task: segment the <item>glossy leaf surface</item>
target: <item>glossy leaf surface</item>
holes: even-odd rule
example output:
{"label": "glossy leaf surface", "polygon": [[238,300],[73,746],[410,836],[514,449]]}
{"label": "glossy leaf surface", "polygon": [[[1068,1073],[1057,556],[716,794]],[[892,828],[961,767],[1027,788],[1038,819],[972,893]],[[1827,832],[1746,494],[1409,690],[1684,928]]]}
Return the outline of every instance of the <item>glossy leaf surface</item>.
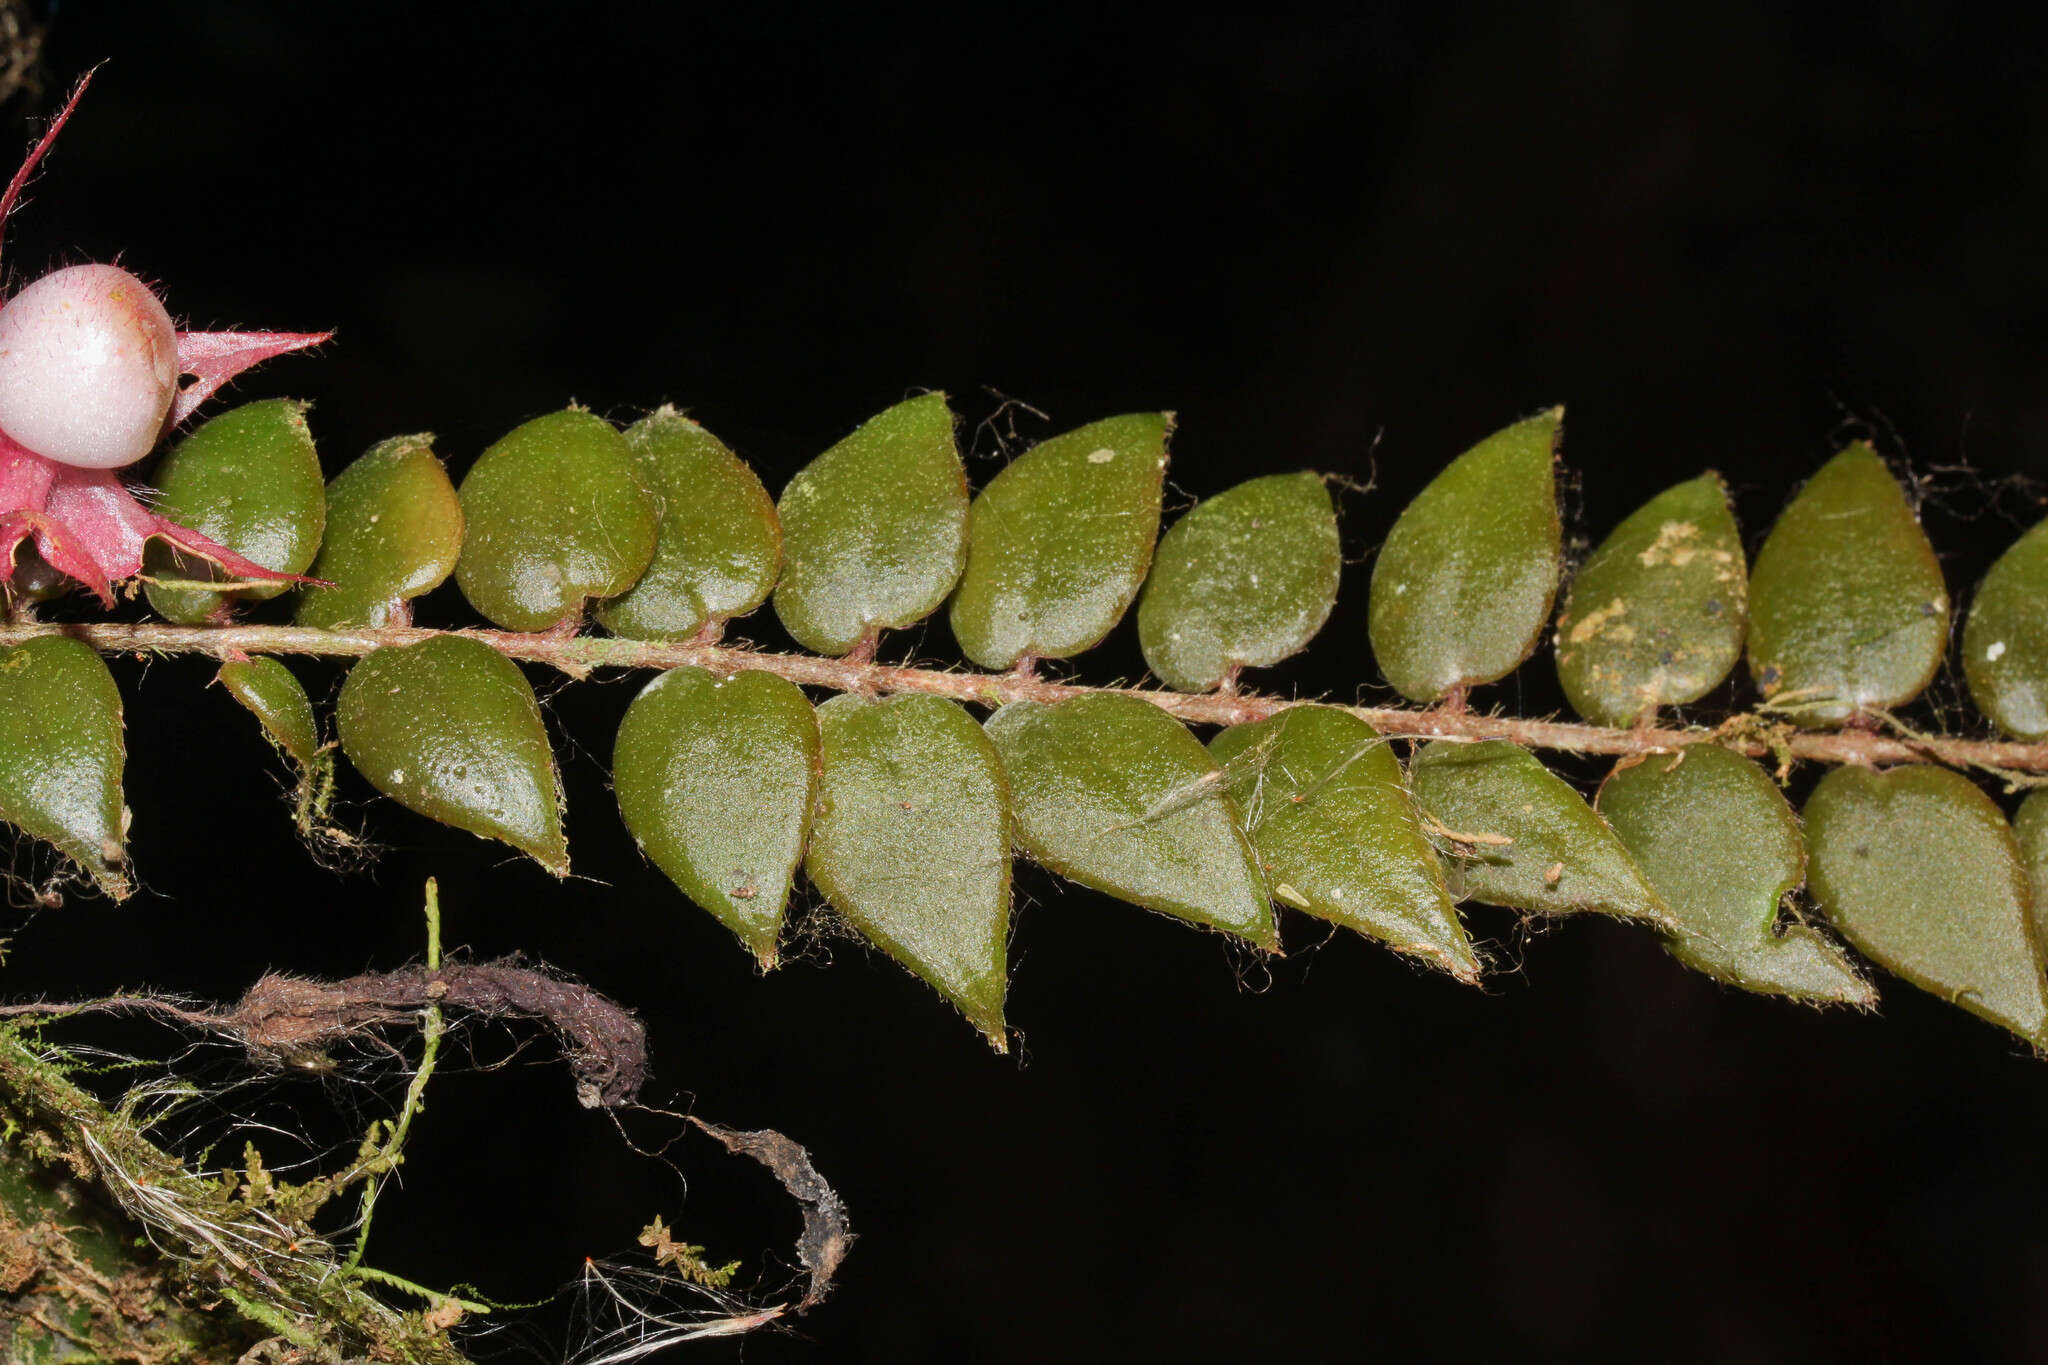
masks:
{"label": "glossy leaf surface", "polygon": [[688,639],[709,623],[745,615],[767,600],[781,566],[781,530],[775,507],[757,475],[709,431],[671,407],[663,407],[627,429],[624,435],[661,507],[655,554],[648,568],[631,590],[598,606],[596,618],[613,633],[638,639]]}
{"label": "glossy leaf surface", "polygon": [[1762,696],[1792,708],[1792,718],[1804,725],[1838,724],[1860,711],[1900,705],[1918,695],[1932,677],[1946,645],[1949,605],[1939,564],[1902,489],[1870,445],[1856,442],[1830,460],[1786,507],[1758,555],[1751,580],[1750,669]]}
{"label": "glossy leaf surface", "polygon": [[819,793],[805,868],[808,877],[857,929],[951,1001],[999,1052],[1007,1050],[1003,1016],[1011,876],[1011,823],[1008,784],[992,746],[964,708],[943,699],[905,695],[879,701],[843,693],[817,708],[823,753]]}
{"label": "glossy leaf surface", "polygon": [[2007,734],[2026,740],[2048,739],[2048,519],[2027,532],[1996,561],[1978,589],[1965,624],[1962,647],[1966,677],[1974,703]]}
{"label": "glossy leaf surface", "polygon": [[[306,572],[321,546],[326,514],[324,484],[315,445],[305,417],[308,404],[282,399],[248,403],[213,417],[176,444],[157,466],[151,478],[160,495],[155,510],[265,567],[290,575]],[[153,608],[170,621],[197,626],[234,599],[269,599],[291,586],[286,583],[259,583],[225,593],[148,583],[144,589]],[[145,573],[158,578],[225,581],[232,577],[225,569],[195,556],[183,556],[159,539],[145,550]]]}
{"label": "glossy leaf surface", "polygon": [[2048,994],[2044,994],[2041,954],[2032,918],[2031,891],[2012,831],[1991,799],[1960,773],[1927,765],[1913,765],[1880,773],[1861,767],[1838,767],[1823,778],[1804,807],[1812,894],[1827,917],[1857,949],[1892,973],[2041,1045],[2048,1036]]}
{"label": "glossy leaf surface", "polygon": [[806,650],[842,656],[883,630],[908,627],[936,610],[959,578],[966,558],[967,478],[956,447],[952,414],[943,393],[932,393],[890,407],[811,462],[790,480],[778,504],[785,567],[774,595],[775,612],[786,629]]}
{"label": "glossy leaf surface", "polygon": [[1772,778],[1754,761],[1716,744],[1702,743],[1617,768],[1598,793],[1598,808],[1675,917],[1678,927],[1666,937],[1673,956],[1706,974],[1746,990],[1869,1007],[1877,996],[1847,955],[1824,934],[1794,918],[1777,932],[1786,897],[1805,883],[1806,855],[1798,818]]}
{"label": "glossy leaf surface", "polygon": [[393,437],[376,444],[342,471],[327,487],[328,524],[325,539],[310,575],[333,585],[302,588],[295,607],[298,625],[325,629],[408,624],[410,601],[439,587],[454,570],[463,545],[465,524],[461,501],[433,447],[431,433]]}
{"label": "glossy leaf surface", "polygon": [[1747,572],[1739,531],[1719,476],[1711,472],[1664,491],[1621,523],[1578,569],[1557,624],[1556,657],[1560,679],[1575,710],[1592,721],[1613,726],[1628,726],[1648,709],[1696,701],[1724,681],[1740,658],[1747,619]]}
{"label": "glossy leaf surface", "polygon": [[2036,790],[2022,802],[2013,822],[2016,842],[2028,872],[2034,910],[2034,922],[2038,927],[2048,920],[2048,789]]}
{"label": "glossy leaf surface", "polygon": [[1170,688],[1192,692],[1210,689],[1242,667],[1268,667],[1300,651],[1323,626],[1336,602],[1342,560],[1335,510],[1320,475],[1305,472],[1250,480],[1196,506],[1161,538],[1138,608],[1139,635],[1147,664]]}
{"label": "glossy leaf surface", "polygon": [[267,738],[304,769],[314,765],[320,748],[316,716],[303,686],[283,663],[266,655],[222,664],[218,678],[228,692],[257,718]]}
{"label": "glossy leaf surface", "polygon": [[559,877],[569,870],[553,756],[533,690],[515,664],[479,640],[443,635],[419,644],[378,649],[352,667],[340,692],[337,714],[341,746],[349,761],[382,793],[428,818],[518,847]]}
{"label": "glossy leaf surface", "polygon": [[1502,430],[1459,456],[1404,509],[1374,562],[1369,605],[1369,632],[1374,653],[1388,682],[1411,701],[1434,701],[1455,687],[1493,682],[1515,669],[1533,650],[1548,619],[1562,564],[1562,533],[1555,492],[1554,462],[1564,414],[1560,407]]}
{"label": "glossy leaf surface", "polygon": [[657,530],[658,507],[623,436],[607,422],[587,411],[569,409],[528,421],[485,450],[459,488],[467,535],[454,573],[465,597],[482,615],[509,631],[542,632],[576,619],[587,599],[616,596],[632,586],[653,559]]}
{"label": "glossy leaf surface", "polygon": [[810,704],[797,686],[765,672],[747,671],[722,680],[702,669],[687,666],[662,673],[635,698],[618,730],[612,775],[622,817],[639,846],[689,898],[731,929],[764,965],[772,968],[792,879],[809,829],[819,761],[818,727]]}
{"label": "glossy leaf surface", "polygon": [[1201,743],[1178,721],[1149,703],[1129,696],[1089,695],[1050,706],[1025,701],[1005,706],[986,722],[1012,786],[1019,847],[1063,877],[1127,901],[1236,934],[1268,950],[1278,945],[1266,887],[1224,787],[1222,771]]}
{"label": "glossy leaf surface", "polygon": [[1106,419],[1044,441],[1009,464],[975,498],[971,514],[967,565],[949,614],[954,635],[967,656],[988,669],[1009,669],[1022,658],[1067,658],[1096,644],[1116,625],[1136,597],[1150,565],[1159,522],[1171,413],[1138,413]]}
{"label": "glossy leaf surface", "polygon": [[103,892],[118,901],[129,893],[125,849],[126,815],[121,789],[125,755],[122,699],[107,666],[87,644],[65,637],[43,637],[0,650],[0,820],[50,844],[89,873]]}
{"label": "glossy leaf surface", "polygon": [[1574,789],[1523,748],[1503,740],[1467,744],[1439,740],[1423,747],[1412,762],[1411,779],[1417,803],[1437,823],[1439,837],[1460,845],[1459,856],[1445,858],[1453,893],[1532,913],[1555,914],[1589,911],[1671,925],[1671,914],[1614,833]]}
{"label": "glossy leaf surface", "polygon": [[1397,757],[1371,725],[1336,708],[1299,705],[1264,721],[1227,727],[1210,742],[1210,752],[1224,767],[1227,791],[1238,808],[1274,900],[1381,940],[1398,951],[1425,957],[1462,980],[1476,980],[1480,967],[1448,892],[1440,860],[1424,832]]}

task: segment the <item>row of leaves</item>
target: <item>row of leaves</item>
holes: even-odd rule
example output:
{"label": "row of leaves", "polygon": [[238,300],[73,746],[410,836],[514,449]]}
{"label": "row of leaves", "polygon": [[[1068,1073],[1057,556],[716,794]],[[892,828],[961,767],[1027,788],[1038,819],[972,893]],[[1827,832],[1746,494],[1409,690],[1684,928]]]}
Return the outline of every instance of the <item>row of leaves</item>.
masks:
{"label": "row of leaves", "polygon": [[[2048,1003],[2034,906],[2048,903],[2048,791],[2029,797],[2012,826],[1974,782],[1944,767],[1836,768],[1813,790],[1801,821],[1762,766],[1713,743],[1621,763],[1590,804],[1524,748],[1505,742],[1423,744],[1406,768],[1368,724],[1340,708],[1306,705],[1221,731],[1206,745],[1155,704],[1114,692],[1002,707],[981,725],[959,703],[928,696],[835,696],[815,708],[796,685],[762,670],[721,677],[689,666],[662,673],[631,703],[616,740],[613,777],[624,823],[675,884],[773,966],[797,869],[864,935],[937,989],[1002,1048],[1013,850],[1078,883],[1273,950],[1275,901],[1382,941],[1470,982],[1481,970],[1456,906],[1465,897],[1544,916],[1596,912],[1652,925],[1682,962],[1747,990],[1868,1007],[1876,993],[1830,936],[1787,909],[1802,884],[1836,929],[1882,967],[2048,1048]],[[538,704],[520,668],[479,639],[452,635],[374,651],[351,669],[337,703],[341,750],[379,790],[424,815],[519,847],[558,873],[567,869],[555,765]],[[103,660],[83,642],[51,635],[0,652],[0,813],[122,890],[121,697]],[[225,665],[221,678],[310,777],[328,760],[306,692],[280,662],[266,657]]]}
{"label": "row of leaves", "polygon": [[[1771,779],[1740,753],[1702,745],[1617,769],[1592,807],[1525,750],[1503,743],[1424,746],[1406,770],[1366,723],[1338,709],[1304,706],[1201,742],[1149,702],[1117,694],[1001,708],[984,727],[942,699],[840,696],[817,708],[780,677],[677,669],[649,685],[620,728],[614,780],[628,828],[676,883],[771,964],[798,867],[845,917],[1001,1040],[1012,849],[1109,893],[1273,948],[1273,901],[1355,928],[1471,980],[1480,967],[1454,906],[1464,896],[1543,914],[1592,910],[1653,923],[1687,963],[1746,988],[1867,1006],[1875,994],[1839,947],[1783,909],[1810,872],[1813,898],[1870,958],[2040,1043],[2048,1040],[2035,910],[2048,814],[2036,796],[2012,827],[1968,779],[1940,769],[1830,773],[1810,799],[1805,832]],[[1154,547],[1170,417],[1151,413],[1105,420],[1034,447],[971,501],[942,395],[892,407],[806,468],[773,504],[751,471],[698,425],[666,409],[624,431],[574,409],[529,422],[486,451],[457,493],[425,436],[383,442],[324,487],[302,404],[256,403],[217,417],[173,449],[156,474],[169,510],[257,561],[328,580],[296,594],[298,622],[328,629],[404,622],[407,602],[450,576],[489,620],[516,631],[573,631],[592,597],[598,620],[621,635],[691,639],[768,599],[797,640],[822,653],[850,653],[952,601],[952,628],[971,658],[993,668],[1076,653],[1105,635],[1135,599],[1147,661],[1175,687],[1200,690],[1298,651],[1328,618],[1341,566],[1335,515],[1322,480],[1307,473],[1254,480],[1197,506]],[[1760,688],[1812,725],[1909,700],[1939,666],[1949,610],[1938,567],[1903,491],[1872,450],[1851,446],[1793,499],[1749,574],[1724,488],[1711,473],[1666,491],[1618,528],[1578,572],[1557,627],[1560,677],[1583,713],[1619,724],[1719,686],[1747,645]],[[1561,415],[1553,410],[1496,434],[1453,463],[1403,514],[1376,562],[1370,632],[1390,681],[1420,701],[1505,676],[1534,650],[1558,583],[1561,543],[1553,473]],[[553,755],[530,687],[516,666],[475,638],[380,649],[353,668],[339,698],[340,748],[378,789],[425,815],[520,847],[558,874],[568,868]],[[119,696],[98,657],[76,641],[44,638],[0,656],[0,816],[54,843],[118,895],[125,891]],[[1979,701],[2011,733],[2034,734],[2048,663],[2048,540],[2037,526],[1991,571],[1965,628],[1966,670]],[[322,791],[331,758],[305,690],[274,659],[230,663],[221,678]],[[175,622],[220,622],[276,585],[202,586],[166,556],[147,591]]]}
{"label": "row of leaves", "polygon": [[[951,630],[968,659],[992,671],[1076,655],[1102,640],[1136,600],[1140,641],[1149,667],[1172,689],[1200,692],[1300,652],[1331,614],[1342,560],[1335,511],[1322,480],[1308,473],[1254,479],[1202,503],[1158,538],[1170,414],[1122,415],[1049,439],[1010,463],[972,500],[944,394],[930,394],[893,406],[808,464],[773,502],[753,471],[699,424],[666,408],[621,431],[575,408],[529,421],[483,452],[457,492],[424,435],[382,442],[326,486],[301,404],[255,403],[213,419],[171,450],[155,474],[165,512],[266,566],[331,582],[296,594],[296,621],[329,630],[404,622],[409,601],[452,575],[487,620],[514,632],[576,631],[590,602],[605,629],[634,639],[687,640],[768,602],[797,643],[825,656],[871,651],[880,632],[914,625],[948,602]],[[1906,703],[1928,686],[1948,647],[1950,602],[1938,561],[1900,484],[1869,445],[1857,443],[1826,464],[1784,510],[1749,571],[1725,486],[1712,472],[1665,490],[1618,526],[1577,571],[1556,623],[1556,664],[1568,699],[1589,720],[1619,726],[1715,690],[1746,652],[1759,694],[1802,725],[1828,726]],[[1375,560],[1368,632],[1385,679],[1408,699],[1428,703],[1507,676],[1536,649],[1565,567],[1554,471],[1563,413],[1555,409],[1500,431],[1457,459],[1404,510]],[[2048,738],[2048,519],[1999,558],[1976,594],[1963,633],[1964,676],[1981,711],[2010,736]],[[237,601],[277,595],[282,584],[198,589],[211,568],[156,547],[148,598],[170,620],[191,624],[226,619]]]}

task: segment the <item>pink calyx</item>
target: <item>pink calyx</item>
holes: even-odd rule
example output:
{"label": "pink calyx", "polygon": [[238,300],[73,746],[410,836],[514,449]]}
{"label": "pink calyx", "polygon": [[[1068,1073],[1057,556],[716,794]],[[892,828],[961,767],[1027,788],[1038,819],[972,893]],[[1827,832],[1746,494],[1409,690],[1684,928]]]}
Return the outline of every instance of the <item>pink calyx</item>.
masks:
{"label": "pink calyx", "polygon": [[179,389],[170,406],[165,430],[176,427],[209,397],[242,370],[279,355],[321,344],[332,338],[332,332],[302,333],[224,331],[220,332],[179,332],[175,335],[180,373],[194,379]]}
{"label": "pink calyx", "polygon": [[45,561],[91,590],[107,607],[114,604],[113,582],[133,576],[142,570],[144,542],[160,536],[178,549],[210,561],[240,579],[310,583],[319,580],[273,571],[244,558],[226,547],[143,506],[112,471],[67,466],[31,452],[0,431],[0,561],[11,566],[19,544],[32,536]]}

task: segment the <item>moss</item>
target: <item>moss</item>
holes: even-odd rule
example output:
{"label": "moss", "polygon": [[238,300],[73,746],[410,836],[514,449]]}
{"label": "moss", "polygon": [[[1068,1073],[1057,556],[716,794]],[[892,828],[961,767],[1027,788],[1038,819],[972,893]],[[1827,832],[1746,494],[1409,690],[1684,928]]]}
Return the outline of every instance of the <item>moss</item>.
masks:
{"label": "moss", "polygon": [[[466,1359],[445,1334],[452,1317],[438,1296],[422,1311],[395,1310],[367,1290],[372,1276],[347,1275],[306,1221],[343,1183],[335,1176],[294,1185],[273,1178],[253,1145],[245,1150],[243,1167],[226,1178],[200,1177],[153,1143],[121,1108],[110,1108],[75,1084],[67,1056],[40,1042],[31,1024],[0,1025],[0,1359],[12,1362],[97,1361],[165,1365],[233,1360],[265,1337],[283,1337],[321,1363],[363,1357],[396,1365],[460,1365]],[[133,1218],[147,1216],[149,1237]]]}

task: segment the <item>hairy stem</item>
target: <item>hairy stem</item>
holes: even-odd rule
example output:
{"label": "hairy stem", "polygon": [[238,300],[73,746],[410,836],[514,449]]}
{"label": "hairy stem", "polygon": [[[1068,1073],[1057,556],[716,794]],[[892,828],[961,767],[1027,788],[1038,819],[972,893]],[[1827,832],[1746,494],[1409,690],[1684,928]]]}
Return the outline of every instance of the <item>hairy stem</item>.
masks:
{"label": "hairy stem", "polygon": [[[892,665],[695,642],[647,642],[595,636],[530,635],[486,630],[446,631],[415,627],[326,631],[292,626],[244,625],[213,627],[110,623],[72,624],[26,623],[0,626],[0,647],[58,633],[78,639],[105,653],[201,654],[226,659],[258,654],[360,657],[382,647],[411,644],[451,633],[481,640],[513,659],[550,665],[578,677],[598,668],[659,669],[695,665],[724,675],[749,668],[769,672],[801,685],[868,693],[921,693],[992,706],[1023,699],[1048,703],[1111,690],[1148,701],[1189,723],[1227,725],[1265,719],[1300,701],[1241,692],[1185,694],[1159,690],[1096,687],[1045,680],[1025,673],[993,674]],[[1625,729],[1461,710],[1355,706],[1343,708],[1389,736],[1465,740],[1506,739],[1533,749],[1593,755],[1650,754],[1714,738],[1750,754],[1828,763],[1878,764],[1924,762],[2010,773],[2048,773],[2048,744],[1911,735],[1898,737],[1862,730],[1776,732],[1766,735],[1693,727],[1637,727]]]}

